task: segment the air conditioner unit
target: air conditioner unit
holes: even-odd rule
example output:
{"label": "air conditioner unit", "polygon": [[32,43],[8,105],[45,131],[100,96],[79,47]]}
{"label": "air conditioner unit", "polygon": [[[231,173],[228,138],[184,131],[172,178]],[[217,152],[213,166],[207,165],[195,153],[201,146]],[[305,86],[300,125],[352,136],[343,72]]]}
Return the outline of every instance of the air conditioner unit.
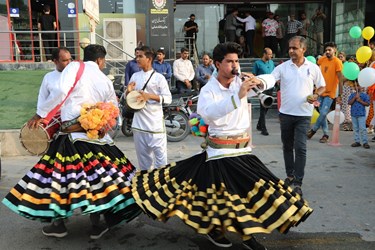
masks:
{"label": "air conditioner unit", "polygon": [[136,18],[103,18],[103,27],[104,37],[103,46],[107,49],[107,54],[106,58],[110,60],[131,60],[132,58],[122,52],[124,51],[130,55],[134,55],[134,50],[137,46],[136,37]]}

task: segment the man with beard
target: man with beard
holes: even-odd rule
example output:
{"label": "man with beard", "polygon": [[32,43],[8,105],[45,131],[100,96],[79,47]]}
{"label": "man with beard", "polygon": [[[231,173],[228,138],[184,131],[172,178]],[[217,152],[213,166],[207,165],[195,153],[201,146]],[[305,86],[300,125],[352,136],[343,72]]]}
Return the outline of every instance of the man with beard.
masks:
{"label": "man with beard", "polygon": [[[322,143],[326,143],[329,137],[328,134],[328,124],[326,118],[327,115],[330,110],[331,105],[334,99],[339,103],[341,102],[341,97],[343,86],[343,77],[342,73],[343,67],[341,60],[335,56],[337,48],[335,42],[326,42],[324,46],[325,55],[320,58],[317,62],[319,66],[326,83],[326,87],[325,91],[318,99],[320,104],[319,109],[320,114],[313,128],[308,131],[307,135],[310,140],[321,126],[323,131],[323,136],[319,141]],[[337,98],[336,97],[337,89],[339,85],[339,94]]]}

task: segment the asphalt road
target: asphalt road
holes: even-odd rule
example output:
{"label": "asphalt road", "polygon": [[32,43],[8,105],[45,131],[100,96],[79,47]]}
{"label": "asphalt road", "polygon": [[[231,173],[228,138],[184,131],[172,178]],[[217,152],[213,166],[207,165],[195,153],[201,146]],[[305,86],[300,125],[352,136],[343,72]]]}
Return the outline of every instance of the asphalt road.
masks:
{"label": "asphalt road", "polygon": [[[374,153],[375,143],[370,143],[371,149],[349,147],[352,142],[352,132],[340,132],[339,146],[335,146],[319,143],[319,139],[322,135],[320,130],[308,143],[308,157],[303,188],[304,196],[309,202],[315,212],[306,221],[285,235],[275,232],[271,234],[258,234],[258,239],[270,250],[276,249],[283,250],[291,249],[308,250],[326,249],[333,250],[375,249],[375,193],[374,189],[375,169]],[[41,229],[44,224],[26,219],[17,215],[1,204],[0,209],[0,250],[33,249],[129,249],[172,250],[219,249],[211,244],[204,236],[196,234],[192,229],[184,224],[177,218],[172,218],[166,223],[154,221],[143,214],[128,224],[122,224],[113,228],[99,240],[90,240],[89,235],[90,224],[88,216],[76,215],[70,218],[66,224],[69,234],[66,238],[61,239],[49,238],[42,235]],[[285,178],[279,127],[276,110],[271,110],[267,117],[267,125],[270,136],[262,136],[257,131],[253,132],[253,151],[266,165],[273,172],[281,178]],[[0,199],[2,199],[10,189],[37,161],[38,157],[30,156],[2,157],[2,178],[0,182]],[[169,161],[178,161],[199,152],[202,139],[190,136],[183,141],[176,143],[168,143]],[[137,165],[132,138],[121,136],[116,141],[119,148]],[[242,249],[240,237],[229,232],[228,237],[234,244],[230,249]],[[256,123],[257,112],[254,108],[253,128]]]}

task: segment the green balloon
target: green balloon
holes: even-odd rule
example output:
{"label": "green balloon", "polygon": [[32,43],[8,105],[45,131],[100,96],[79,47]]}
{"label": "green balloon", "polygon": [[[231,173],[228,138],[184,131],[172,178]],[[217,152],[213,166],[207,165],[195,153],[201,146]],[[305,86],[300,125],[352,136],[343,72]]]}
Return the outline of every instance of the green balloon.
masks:
{"label": "green balloon", "polygon": [[354,26],[350,29],[349,34],[352,38],[360,38],[362,34],[362,31],[360,27],[358,26]]}
{"label": "green balloon", "polygon": [[316,64],[316,60],[315,57],[311,56],[307,56],[306,59],[311,62],[315,64]]}
{"label": "green balloon", "polygon": [[352,62],[347,62],[349,63],[344,64],[343,70],[343,74],[345,78],[349,80],[353,80],[357,79],[358,75],[360,71],[360,69],[358,65],[356,63]]}

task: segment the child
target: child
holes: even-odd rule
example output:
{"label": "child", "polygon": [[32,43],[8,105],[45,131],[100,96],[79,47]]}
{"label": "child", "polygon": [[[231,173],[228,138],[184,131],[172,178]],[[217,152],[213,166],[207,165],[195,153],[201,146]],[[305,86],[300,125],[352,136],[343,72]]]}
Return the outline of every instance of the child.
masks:
{"label": "child", "polygon": [[350,145],[353,147],[357,147],[361,146],[361,140],[364,148],[369,149],[370,147],[368,143],[368,140],[366,126],[366,115],[365,106],[370,106],[370,99],[368,95],[364,92],[362,87],[357,86],[357,91],[349,96],[348,104],[351,105],[351,112],[352,122],[354,134],[354,143]]}

